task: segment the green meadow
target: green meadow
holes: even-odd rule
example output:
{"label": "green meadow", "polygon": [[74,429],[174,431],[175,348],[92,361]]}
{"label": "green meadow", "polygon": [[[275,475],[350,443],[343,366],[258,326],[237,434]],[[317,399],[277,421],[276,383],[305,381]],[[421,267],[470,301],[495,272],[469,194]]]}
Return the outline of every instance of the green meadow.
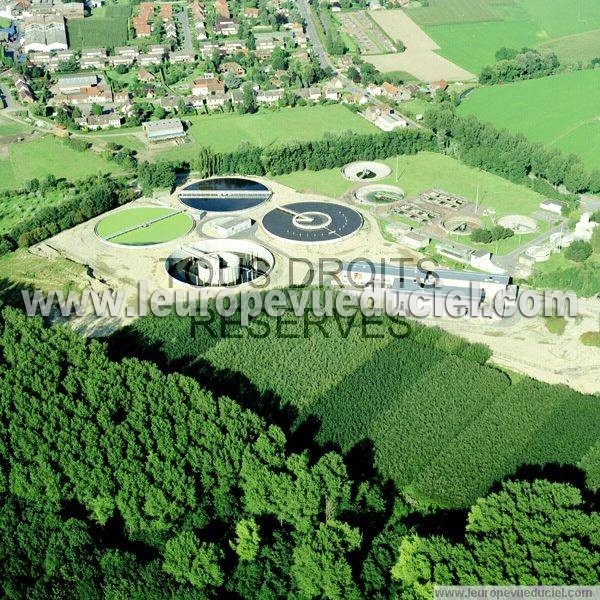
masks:
{"label": "green meadow", "polygon": [[[497,217],[514,213],[529,214],[539,206],[541,196],[531,190],[515,184],[495,175],[467,166],[452,158],[441,154],[424,152],[415,155],[392,158],[381,161],[389,165],[393,172],[386,178],[377,182],[396,185],[402,188],[409,197],[417,195],[426,189],[438,188],[467,198],[472,201],[476,199],[478,185],[481,205],[495,209]],[[340,168],[318,171],[301,171],[273,178],[280,183],[303,192],[313,192],[337,198],[356,185],[343,177]]]}
{"label": "green meadow", "polygon": [[114,163],[110,163],[93,151],[78,152],[70,148],[59,139],[49,135],[39,138],[8,145],[7,150],[7,155],[0,155],[0,189],[9,189],[21,187],[26,181],[36,178],[43,178],[49,175],[73,180],[100,173],[119,173],[123,170]]}
{"label": "green meadow", "polygon": [[495,62],[495,52],[503,46],[517,48],[536,47],[556,49],[564,61],[590,59],[594,57],[600,36],[600,3],[595,0],[507,0],[500,2],[480,0],[471,2],[466,0],[430,0],[430,6],[405,9],[408,13],[440,46],[439,54],[476,74],[486,65]]}
{"label": "green meadow", "polygon": [[574,153],[580,156],[586,166],[591,169],[600,168],[600,70],[585,70],[540,79],[517,82],[506,85],[481,88],[470,94],[462,103],[459,109],[460,114],[475,114],[481,121],[490,122],[500,128],[506,128],[513,132],[520,132],[530,139],[544,143],[549,147],[557,148],[568,154]]}
{"label": "green meadow", "polygon": [[341,105],[325,105],[319,106],[290,108],[273,111],[263,111],[250,115],[243,115],[227,113],[190,117],[191,126],[187,132],[193,142],[159,152],[160,157],[169,160],[188,160],[194,158],[200,146],[207,146],[218,152],[233,151],[243,142],[264,146],[298,140],[302,141],[322,138],[328,133],[337,133],[347,131],[362,133],[373,133],[378,130],[370,123]]}

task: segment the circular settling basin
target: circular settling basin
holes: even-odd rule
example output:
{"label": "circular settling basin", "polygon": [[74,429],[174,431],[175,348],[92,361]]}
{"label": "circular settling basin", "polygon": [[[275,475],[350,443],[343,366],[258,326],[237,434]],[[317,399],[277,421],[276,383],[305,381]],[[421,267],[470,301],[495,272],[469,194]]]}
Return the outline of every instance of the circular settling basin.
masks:
{"label": "circular settling basin", "polygon": [[261,183],[248,178],[234,177],[218,177],[195,182],[183,187],[179,192],[179,200],[185,205],[195,210],[211,212],[229,212],[245,210],[255,207],[269,199],[272,193],[268,187]]}
{"label": "circular settling basin", "polygon": [[356,199],[363,204],[377,205],[393,203],[403,200],[405,198],[405,194],[404,190],[396,186],[386,185],[376,185],[367,185],[356,190],[354,194]]}
{"label": "circular settling basin", "polygon": [[359,161],[350,163],[343,167],[342,172],[344,177],[352,181],[360,181],[381,179],[387,176],[391,173],[391,168],[387,165],[383,163],[368,161]]}
{"label": "circular settling basin", "polygon": [[530,217],[523,215],[508,215],[498,219],[497,224],[503,227],[510,229],[517,234],[525,234],[534,232],[539,228],[536,220]]}
{"label": "circular settling basin", "polygon": [[308,243],[320,243],[340,241],[355,233],[361,228],[363,221],[362,215],[354,209],[340,204],[314,201],[292,203],[273,209],[263,217],[262,226],[270,235],[289,242]]}
{"label": "circular settling basin", "polygon": [[146,247],[166,243],[181,237],[190,232],[194,226],[194,220],[189,215],[182,211],[166,207],[147,206],[123,209],[107,215],[98,222],[95,228],[96,235],[107,244],[123,247]]}
{"label": "circular settling basin", "polygon": [[448,232],[455,235],[469,235],[476,229],[483,227],[484,225],[483,221],[475,217],[463,216],[457,216],[446,219],[442,224],[444,229]]}

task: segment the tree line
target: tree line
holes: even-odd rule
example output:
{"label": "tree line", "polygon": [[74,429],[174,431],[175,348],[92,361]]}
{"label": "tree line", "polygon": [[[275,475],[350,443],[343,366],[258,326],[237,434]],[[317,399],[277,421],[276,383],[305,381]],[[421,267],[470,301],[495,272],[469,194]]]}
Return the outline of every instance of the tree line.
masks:
{"label": "tree line", "polygon": [[510,82],[518,80],[539,78],[555,74],[560,66],[560,62],[555,53],[550,51],[541,53],[536,50],[524,48],[520,51],[502,47],[496,54],[497,62],[493,65],[487,66],[482,69],[479,78],[479,83],[491,85]]}

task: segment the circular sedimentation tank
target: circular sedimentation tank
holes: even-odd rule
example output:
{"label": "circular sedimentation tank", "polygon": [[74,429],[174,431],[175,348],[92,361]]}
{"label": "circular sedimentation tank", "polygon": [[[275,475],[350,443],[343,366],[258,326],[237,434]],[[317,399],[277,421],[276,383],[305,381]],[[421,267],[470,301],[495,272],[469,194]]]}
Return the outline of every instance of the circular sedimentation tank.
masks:
{"label": "circular sedimentation tank", "polygon": [[311,244],[335,242],[345,239],[357,232],[361,227],[363,223],[362,215],[357,211],[347,206],[335,203],[315,201],[306,201],[287,204],[269,211],[263,218],[262,226],[269,235],[288,242]]}
{"label": "circular sedimentation tank", "polygon": [[510,229],[517,234],[526,234],[535,232],[538,228],[538,224],[536,220],[525,215],[507,215],[498,219],[497,224],[500,226]]}
{"label": "circular sedimentation tank", "polygon": [[94,233],[105,243],[119,247],[133,248],[154,246],[166,243],[184,236],[194,228],[194,219],[184,211],[166,207],[154,206],[138,206],[118,210],[110,213],[105,216],[95,225]]}
{"label": "circular sedimentation tank", "polygon": [[551,252],[551,248],[545,244],[544,246],[538,245],[528,247],[525,254],[537,262],[542,262],[546,261],[550,258]]}
{"label": "circular sedimentation tank", "polygon": [[165,267],[170,277],[182,284],[193,287],[233,287],[257,281],[267,276],[274,266],[275,262],[273,254],[266,248],[257,243],[245,240],[227,239],[208,239],[178,248],[166,259]]}
{"label": "circular sedimentation tank", "polygon": [[345,165],[342,169],[342,173],[346,179],[353,181],[377,180],[388,176],[391,172],[391,168],[387,165],[383,163],[370,161],[358,161]]}
{"label": "circular sedimentation tank", "polygon": [[264,184],[249,178],[239,177],[216,177],[190,183],[180,189],[178,193],[179,201],[186,206],[195,210],[210,212],[228,212],[241,211],[253,208],[268,200],[272,194],[271,190]]}
{"label": "circular sedimentation tank", "polygon": [[359,188],[354,192],[354,196],[357,201],[363,204],[372,205],[378,205],[387,204],[400,201],[405,198],[405,194],[404,190],[396,186],[388,185],[381,185],[375,184],[373,185],[367,185]]}
{"label": "circular sedimentation tank", "polygon": [[476,229],[483,227],[484,225],[483,221],[475,217],[458,215],[456,216],[447,218],[442,224],[443,229],[451,234],[458,235],[469,235]]}

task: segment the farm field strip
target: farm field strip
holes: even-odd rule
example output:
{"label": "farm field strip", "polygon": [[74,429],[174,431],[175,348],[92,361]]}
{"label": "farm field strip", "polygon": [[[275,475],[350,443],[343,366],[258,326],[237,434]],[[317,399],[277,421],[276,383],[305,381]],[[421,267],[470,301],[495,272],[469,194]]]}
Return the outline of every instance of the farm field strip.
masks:
{"label": "farm field strip", "polygon": [[482,9],[482,3],[463,0],[431,0],[429,7],[412,7],[404,10],[441,46],[438,53],[464,68],[478,73],[484,66],[495,62],[495,51],[504,46],[519,49],[525,47],[555,49],[564,60],[570,61],[577,57],[584,61],[594,58],[599,39],[592,32],[600,30],[600,4],[594,0],[580,0],[576,3],[566,0],[515,0],[509,3],[488,4],[487,11]]}
{"label": "farm field strip", "polygon": [[469,72],[436,53],[439,47],[435,41],[417,25],[410,18],[404,11],[396,10],[384,10],[375,12],[371,17],[392,40],[400,40],[405,44],[406,48],[405,52],[387,55],[368,56],[367,60],[384,72],[395,71],[406,71],[421,80],[430,82],[441,79],[451,80],[469,80],[475,77],[473,73]]}

